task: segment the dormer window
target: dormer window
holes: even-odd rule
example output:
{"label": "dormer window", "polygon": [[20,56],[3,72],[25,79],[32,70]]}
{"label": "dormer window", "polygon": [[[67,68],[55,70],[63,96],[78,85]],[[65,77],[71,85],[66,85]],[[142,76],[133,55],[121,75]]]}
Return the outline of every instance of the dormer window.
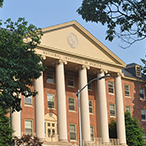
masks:
{"label": "dormer window", "polygon": [[141,67],[137,65],[135,67],[136,72],[136,76],[139,77],[141,77]]}

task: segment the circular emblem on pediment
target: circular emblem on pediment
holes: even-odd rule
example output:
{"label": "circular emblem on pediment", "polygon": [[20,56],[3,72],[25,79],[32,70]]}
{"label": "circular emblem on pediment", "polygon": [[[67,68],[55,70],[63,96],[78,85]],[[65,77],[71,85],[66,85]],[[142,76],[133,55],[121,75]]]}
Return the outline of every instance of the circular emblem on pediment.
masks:
{"label": "circular emblem on pediment", "polygon": [[67,38],[69,46],[73,48],[76,48],[78,44],[78,40],[75,34],[74,33],[70,33],[68,36],[68,38]]}

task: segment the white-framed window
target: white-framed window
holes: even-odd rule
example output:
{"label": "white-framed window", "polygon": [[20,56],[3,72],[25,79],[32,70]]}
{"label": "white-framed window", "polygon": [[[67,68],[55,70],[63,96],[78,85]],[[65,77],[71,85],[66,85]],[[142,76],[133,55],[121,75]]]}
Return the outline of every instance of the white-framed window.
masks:
{"label": "white-framed window", "polygon": [[[27,105],[32,105],[32,96],[31,95],[29,96],[25,96],[24,99],[24,103]],[[28,91],[25,91],[25,95],[28,95]]]}
{"label": "white-framed window", "polygon": [[115,108],[115,104],[111,104],[110,102],[110,116],[116,116]]}
{"label": "white-framed window", "polygon": [[54,94],[47,94],[47,98],[48,108],[55,108],[55,98]]}
{"label": "white-framed window", "polygon": [[126,85],[124,86],[125,90],[125,97],[130,97],[130,86],[128,85]]}
{"label": "white-framed window", "polygon": [[145,100],[145,92],[143,88],[139,88],[140,98],[141,100]]}
{"label": "white-framed window", "polygon": [[131,115],[131,107],[130,106],[126,106],[126,111],[128,111]]}
{"label": "white-framed window", "polygon": [[73,75],[67,75],[67,85],[70,87],[74,87],[74,79]]}
{"label": "white-framed window", "polygon": [[47,83],[54,83],[54,70],[52,69],[47,69]]}
{"label": "white-framed window", "polygon": [[91,141],[94,141],[94,126],[90,126],[90,131]]}
{"label": "white-framed window", "polygon": [[32,126],[33,128],[32,124],[32,120],[27,120],[29,119],[26,120],[25,118],[25,134],[27,134],[31,135],[33,130],[33,129]]}
{"label": "white-framed window", "polygon": [[75,98],[71,97],[68,98],[69,110],[71,111],[75,111]]}
{"label": "white-framed window", "polygon": [[141,109],[141,117],[142,121],[146,121],[146,109]]}
{"label": "white-framed window", "polygon": [[70,124],[70,140],[76,140],[76,124]]}
{"label": "white-framed window", "polygon": [[[92,90],[92,85],[91,82],[88,86],[88,90]],[[88,83],[92,80],[90,79],[92,78],[88,77]]]}
{"label": "white-framed window", "polygon": [[93,113],[93,101],[91,100],[89,100],[89,113]]}
{"label": "white-framed window", "polygon": [[110,81],[108,83],[108,90],[110,94],[114,94],[114,83]]}

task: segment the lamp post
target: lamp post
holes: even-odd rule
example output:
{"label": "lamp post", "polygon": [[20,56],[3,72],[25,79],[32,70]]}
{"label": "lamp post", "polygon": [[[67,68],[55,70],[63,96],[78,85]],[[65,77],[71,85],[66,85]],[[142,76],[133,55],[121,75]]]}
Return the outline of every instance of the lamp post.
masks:
{"label": "lamp post", "polygon": [[79,146],[82,146],[82,136],[81,125],[81,121],[80,108],[80,94],[82,90],[90,84],[92,84],[90,83],[96,80],[100,80],[107,77],[110,77],[110,74],[106,74],[106,75],[98,77],[99,78],[95,78],[91,80],[79,90],[78,91],[76,94],[76,95],[78,98],[78,105],[79,119],[79,139],[80,143],[79,141]]}

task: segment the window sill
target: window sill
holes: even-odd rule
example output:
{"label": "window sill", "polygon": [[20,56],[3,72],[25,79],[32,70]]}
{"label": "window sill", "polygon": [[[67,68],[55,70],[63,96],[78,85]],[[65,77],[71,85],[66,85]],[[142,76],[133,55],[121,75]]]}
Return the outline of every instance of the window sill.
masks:
{"label": "window sill", "polygon": [[95,115],[93,113],[89,113],[89,115]]}
{"label": "window sill", "polygon": [[70,110],[69,111],[69,112],[76,113],[76,111]]}
{"label": "window sill", "polygon": [[141,120],[142,122],[146,122],[146,118],[145,120]]}
{"label": "window sill", "polygon": [[140,98],[141,101],[146,101],[146,99],[144,99]]}
{"label": "window sill", "polygon": [[24,104],[24,106],[29,107],[33,107],[33,105],[31,104]]}
{"label": "window sill", "polygon": [[112,118],[116,118],[116,116],[109,116]]}
{"label": "window sill", "polygon": [[109,95],[116,95],[113,93],[109,93]]}
{"label": "window sill", "polygon": [[70,139],[71,142],[77,142],[77,140],[72,140]]}
{"label": "window sill", "polygon": [[48,110],[57,110],[54,108],[48,108]]}
{"label": "window sill", "polygon": [[55,85],[55,83],[49,82],[46,83]]}
{"label": "window sill", "polygon": [[127,98],[132,98],[129,96],[124,96]]}
{"label": "window sill", "polygon": [[73,88],[75,88],[75,86],[72,86],[68,85],[68,87]]}

